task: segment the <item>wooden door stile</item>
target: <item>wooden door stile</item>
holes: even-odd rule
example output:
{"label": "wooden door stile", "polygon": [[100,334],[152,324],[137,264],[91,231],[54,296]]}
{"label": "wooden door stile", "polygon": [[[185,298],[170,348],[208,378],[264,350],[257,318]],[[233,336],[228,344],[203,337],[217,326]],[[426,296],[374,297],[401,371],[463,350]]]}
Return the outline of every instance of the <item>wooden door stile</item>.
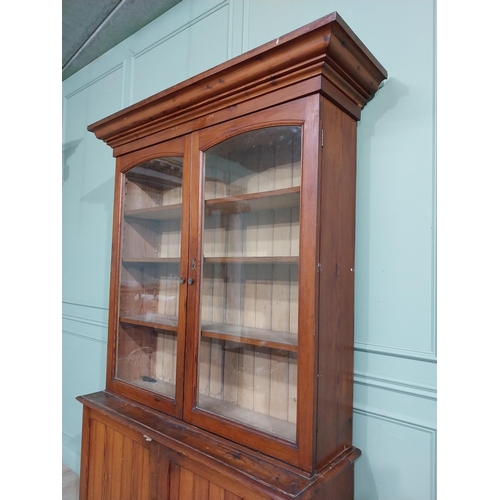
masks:
{"label": "wooden door stile", "polygon": [[303,409],[297,417],[297,443],[300,450],[300,467],[310,472],[315,471],[315,444],[313,439],[315,426],[315,412],[317,397],[315,378],[317,363],[315,356],[317,344],[316,305],[318,288],[317,277],[319,257],[318,208],[318,168],[320,140],[319,121],[319,96],[308,96],[306,100],[306,118],[304,122],[304,132],[302,159],[300,221],[300,234],[299,247],[300,263],[298,271],[299,290],[298,295],[298,316],[299,348],[297,378],[299,382],[297,398],[297,406]]}
{"label": "wooden door stile", "polygon": [[[198,359],[199,335],[200,328],[201,310],[202,271],[203,265],[202,257],[203,253],[202,243],[202,229],[203,203],[202,196],[203,190],[201,170],[201,155],[199,151],[199,133],[192,133],[190,137],[189,155],[190,165],[189,201],[190,205],[189,214],[189,245],[187,277],[193,279],[193,284],[187,287],[187,299],[190,305],[190,314],[186,314],[186,333],[185,346],[186,358],[191,360]],[[183,365],[184,379],[183,417],[185,421],[191,422],[192,409],[196,406],[198,381],[198,368],[195,362]],[[194,262],[195,269],[191,269],[190,262]]]}
{"label": "wooden door stile", "polygon": [[114,201],[112,240],[110,279],[110,291],[108,321],[108,340],[106,364],[106,389],[111,390],[111,382],[114,377],[116,367],[115,362],[115,354],[119,313],[118,306],[118,296],[120,277],[120,271],[121,265],[120,261],[121,249],[121,241],[120,237],[122,228],[122,217],[121,212],[122,208],[123,184],[123,179],[120,170],[122,160],[117,159],[115,174]]}
{"label": "wooden door stile", "polygon": [[[183,205],[183,214],[181,222],[180,243],[180,257],[181,259],[179,273],[180,278],[187,279],[189,271],[189,262],[190,242],[189,238],[190,230],[191,204],[191,193],[192,161],[191,136],[185,136],[183,139],[183,153],[184,161],[182,191],[181,194]],[[180,283],[179,288],[177,314],[178,312],[177,355],[177,359],[175,367],[176,391],[176,402],[175,415],[180,419],[183,414],[183,409],[186,349],[187,321],[187,311],[188,291],[185,283]]]}

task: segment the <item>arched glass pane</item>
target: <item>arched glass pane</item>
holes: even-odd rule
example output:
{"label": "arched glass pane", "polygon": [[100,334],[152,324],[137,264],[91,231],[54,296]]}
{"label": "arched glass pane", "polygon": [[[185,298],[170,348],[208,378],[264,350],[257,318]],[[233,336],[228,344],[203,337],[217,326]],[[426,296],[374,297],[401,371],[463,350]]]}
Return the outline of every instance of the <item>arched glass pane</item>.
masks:
{"label": "arched glass pane", "polygon": [[151,160],[133,168],[126,173],[123,196],[122,243],[119,308],[118,340],[116,350],[116,378],[146,389],[174,398],[176,370],[178,311],[180,276],[179,278],[181,234],[183,159],[178,157],[167,157]]}
{"label": "arched glass pane", "polygon": [[201,321],[198,380],[198,406],[217,415],[292,441],[296,440],[297,388],[299,220],[302,128],[298,126],[278,126],[242,133],[218,144],[205,152],[203,254],[203,277],[201,295]]}

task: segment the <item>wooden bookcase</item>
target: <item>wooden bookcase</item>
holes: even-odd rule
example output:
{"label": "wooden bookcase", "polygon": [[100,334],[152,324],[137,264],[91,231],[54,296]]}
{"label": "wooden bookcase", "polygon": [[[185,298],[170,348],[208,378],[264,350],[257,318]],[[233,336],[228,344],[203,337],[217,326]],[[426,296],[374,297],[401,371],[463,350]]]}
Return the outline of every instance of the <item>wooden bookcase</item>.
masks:
{"label": "wooden bookcase", "polygon": [[313,499],[353,499],[354,462],[361,452],[352,445],[354,257],[356,120],[388,74],[336,13],[332,14],[90,125],[89,130],[112,147],[116,160],[116,173],[106,390],[78,398],[84,405],[80,499]]}

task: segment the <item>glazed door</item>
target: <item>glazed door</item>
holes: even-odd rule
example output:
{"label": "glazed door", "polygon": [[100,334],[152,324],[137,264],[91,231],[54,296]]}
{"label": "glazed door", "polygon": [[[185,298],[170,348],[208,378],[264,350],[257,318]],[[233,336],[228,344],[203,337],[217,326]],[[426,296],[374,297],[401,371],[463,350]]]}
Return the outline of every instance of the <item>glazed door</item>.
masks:
{"label": "glazed door", "polygon": [[171,414],[181,415],[182,385],[186,301],[187,231],[189,208],[187,183],[189,175],[184,156],[185,140],[181,139],[120,159],[121,207],[119,218],[120,247],[117,254],[118,294],[115,306],[117,310],[116,341],[114,348],[112,381],[126,395]]}
{"label": "glazed door", "polygon": [[[299,441],[308,433],[298,430],[298,422],[306,426],[309,395],[299,395],[299,373],[310,379],[312,340],[314,325],[308,322],[307,303],[301,304],[301,289],[314,278],[305,267],[301,273],[302,252],[308,234],[313,236],[306,254],[314,250],[314,228],[304,231],[301,213],[302,183],[304,178],[304,102],[257,114],[253,126],[249,126],[248,120],[240,120],[201,132],[199,148],[201,200],[198,223],[202,254],[196,257],[200,264],[198,289],[200,294],[196,328],[196,365],[192,381],[195,388],[188,412],[194,423],[260,450],[280,450],[277,454],[290,460],[290,454],[296,455]],[[269,448],[270,439],[278,445]],[[304,327],[300,331],[300,318]]]}

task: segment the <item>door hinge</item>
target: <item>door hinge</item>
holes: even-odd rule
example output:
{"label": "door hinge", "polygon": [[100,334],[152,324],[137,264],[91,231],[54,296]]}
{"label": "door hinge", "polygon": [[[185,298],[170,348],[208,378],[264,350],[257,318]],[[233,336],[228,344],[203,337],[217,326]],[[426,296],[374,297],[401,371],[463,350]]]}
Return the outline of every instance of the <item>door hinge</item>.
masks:
{"label": "door hinge", "polygon": [[324,145],[324,129],[322,129],[321,132],[321,147],[325,146]]}

